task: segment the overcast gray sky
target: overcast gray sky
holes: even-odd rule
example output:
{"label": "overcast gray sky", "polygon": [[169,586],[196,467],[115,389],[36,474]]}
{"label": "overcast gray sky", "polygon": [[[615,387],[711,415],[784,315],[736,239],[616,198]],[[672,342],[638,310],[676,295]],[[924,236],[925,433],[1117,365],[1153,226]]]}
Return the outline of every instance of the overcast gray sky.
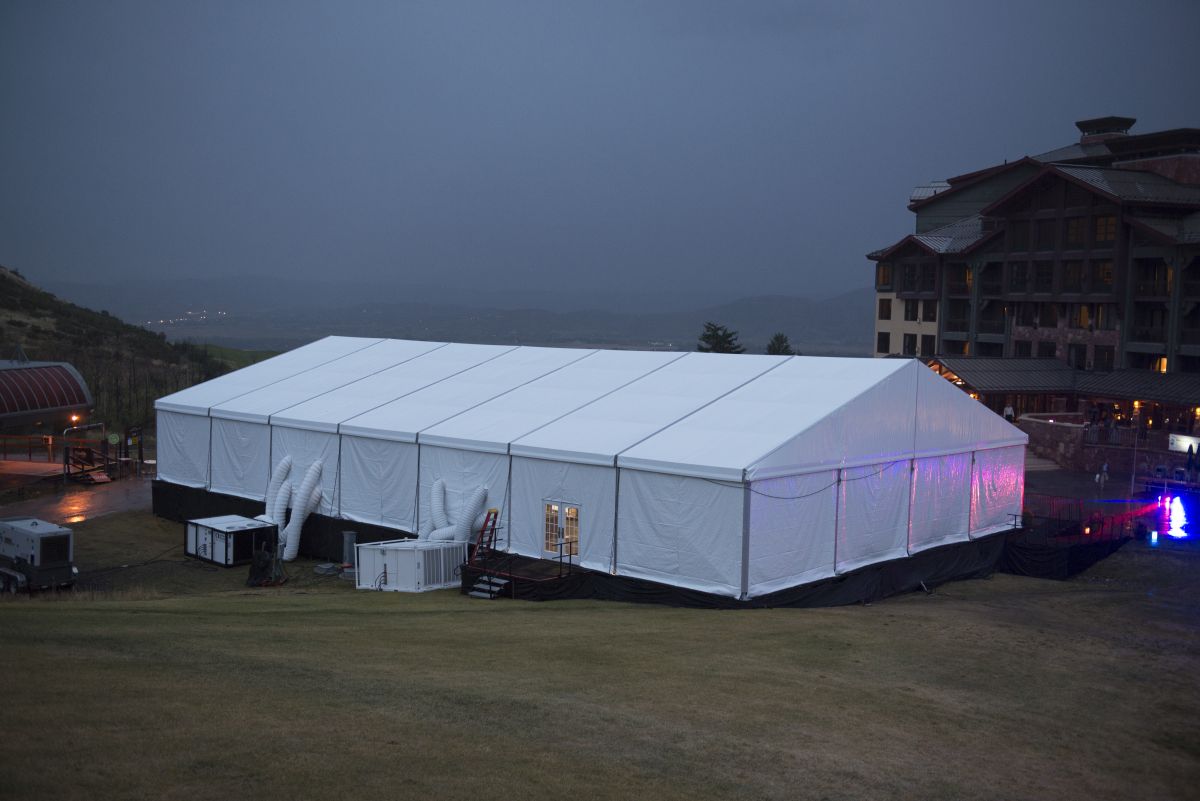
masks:
{"label": "overcast gray sky", "polygon": [[906,198],[913,185],[1075,142],[1074,119],[1113,113],[1138,117],[1137,131],[1200,125],[1195,36],[1200,27],[1200,2],[820,2],[677,0],[422,2],[215,0],[121,2],[0,2],[0,262],[43,282],[176,275],[284,275],[460,285],[464,290],[622,287],[660,293],[679,286],[734,295],[830,293],[870,283],[865,253],[912,231]]}

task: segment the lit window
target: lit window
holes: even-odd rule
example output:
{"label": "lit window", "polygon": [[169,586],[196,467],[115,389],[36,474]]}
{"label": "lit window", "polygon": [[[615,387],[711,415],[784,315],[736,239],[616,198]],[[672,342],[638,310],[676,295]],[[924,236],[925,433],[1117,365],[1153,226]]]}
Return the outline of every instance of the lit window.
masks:
{"label": "lit window", "polygon": [[1116,217],[1113,215],[1106,215],[1094,217],[1094,244],[1109,244],[1115,242],[1116,238]]}

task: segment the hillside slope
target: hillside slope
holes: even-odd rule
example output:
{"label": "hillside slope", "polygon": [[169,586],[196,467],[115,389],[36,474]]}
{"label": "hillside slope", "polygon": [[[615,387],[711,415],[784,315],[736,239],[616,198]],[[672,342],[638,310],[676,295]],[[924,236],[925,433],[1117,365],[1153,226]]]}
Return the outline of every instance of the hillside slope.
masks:
{"label": "hillside slope", "polygon": [[155,398],[228,371],[228,363],[209,355],[205,349],[193,345],[168,343],[161,335],[128,324],[104,312],[98,312],[69,303],[32,285],[18,273],[0,266],[0,359],[14,358],[19,347],[30,360],[68,361],[80,371],[92,392],[95,403],[93,419],[107,423],[112,428],[152,423]]}

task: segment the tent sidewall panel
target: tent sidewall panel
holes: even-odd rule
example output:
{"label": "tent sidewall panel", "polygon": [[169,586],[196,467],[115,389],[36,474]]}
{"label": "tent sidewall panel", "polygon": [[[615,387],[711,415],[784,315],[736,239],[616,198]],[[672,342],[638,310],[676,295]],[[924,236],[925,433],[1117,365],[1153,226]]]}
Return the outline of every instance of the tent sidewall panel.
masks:
{"label": "tent sidewall panel", "polygon": [[342,435],[338,500],[340,518],[392,528],[411,533],[416,533],[416,495],[418,476],[418,448],[415,444],[389,440]]}
{"label": "tent sidewall panel", "polygon": [[838,573],[844,573],[866,565],[907,556],[908,524],[911,473],[910,460],[904,459],[863,467],[844,469],[841,474],[836,566]]}
{"label": "tent sidewall panel", "polygon": [[208,485],[210,420],[207,416],[159,410],[157,414],[157,478],[176,484],[197,488],[204,488]]}
{"label": "tent sidewall panel", "polygon": [[835,574],[835,529],[837,509],[837,470],[755,481],[751,484],[750,505],[749,593],[751,597],[831,577]]}
{"label": "tent sidewall panel", "polygon": [[[445,481],[446,511],[454,520],[465,500],[480,486],[487,486],[488,492],[483,509],[472,524],[472,539],[476,536],[489,506],[502,511],[499,526],[505,526],[507,517],[506,498],[508,487],[508,457],[503,454],[458,449],[440,446],[421,445],[420,450],[418,526],[430,520],[431,491],[434,481],[439,478]],[[503,540],[503,532],[498,537]]]}
{"label": "tent sidewall panel", "polygon": [[617,574],[738,598],[741,592],[745,489],[744,485],[709,481],[704,479],[629,469],[622,469],[620,481],[620,500],[618,512]]}
{"label": "tent sidewall panel", "polygon": [[941,545],[969,539],[968,533],[971,495],[972,454],[968,452],[937,457],[916,459],[910,499],[911,507],[909,538],[909,552],[914,553]]}
{"label": "tent sidewall panel", "polygon": [[260,501],[265,499],[270,473],[270,429],[268,424],[216,418],[212,418],[211,465],[211,479],[209,488],[213,491]]}
{"label": "tent sidewall panel", "polygon": [[972,473],[971,514],[970,535],[972,539],[1012,528],[1015,517],[1021,515],[1023,502],[1025,446],[1019,445],[976,451]]}
{"label": "tent sidewall panel", "polygon": [[545,550],[546,503],[554,502],[577,505],[580,509],[579,554],[577,563],[586,568],[607,572],[611,570],[614,527],[616,512],[616,468],[522,457],[512,457],[510,550],[521,555],[540,558],[552,556]]}
{"label": "tent sidewall panel", "polygon": [[[336,434],[272,425],[271,466],[272,475],[281,460],[287,456],[292,456],[292,466],[288,477],[294,487],[298,487],[309,467],[319,460],[322,464],[320,504],[312,511],[329,516],[336,516],[339,460],[339,439]],[[293,508],[299,499],[293,498],[292,502]]]}

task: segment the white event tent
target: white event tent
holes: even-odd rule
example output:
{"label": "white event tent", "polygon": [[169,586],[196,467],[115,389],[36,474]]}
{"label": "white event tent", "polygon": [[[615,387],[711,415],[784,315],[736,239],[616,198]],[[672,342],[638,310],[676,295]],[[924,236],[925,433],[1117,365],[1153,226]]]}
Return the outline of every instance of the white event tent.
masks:
{"label": "white event tent", "polygon": [[754,597],[1007,529],[1022,505],[1025,435],[915,360],[764,356],[514,347],[331,337],[158,400],[159,476],[162,481],[258,500],[264,499],[272,468],[287,454],[301,470],[319,458],[323,466],[320,514],[413,533],[429,518],[430,487],[442,478],[451,508],[480,485],[488,488],[487,505],[501,509],[502,543],[511,552],[533,557],[555,556],[565,537],[584,567],[732,597]]}

